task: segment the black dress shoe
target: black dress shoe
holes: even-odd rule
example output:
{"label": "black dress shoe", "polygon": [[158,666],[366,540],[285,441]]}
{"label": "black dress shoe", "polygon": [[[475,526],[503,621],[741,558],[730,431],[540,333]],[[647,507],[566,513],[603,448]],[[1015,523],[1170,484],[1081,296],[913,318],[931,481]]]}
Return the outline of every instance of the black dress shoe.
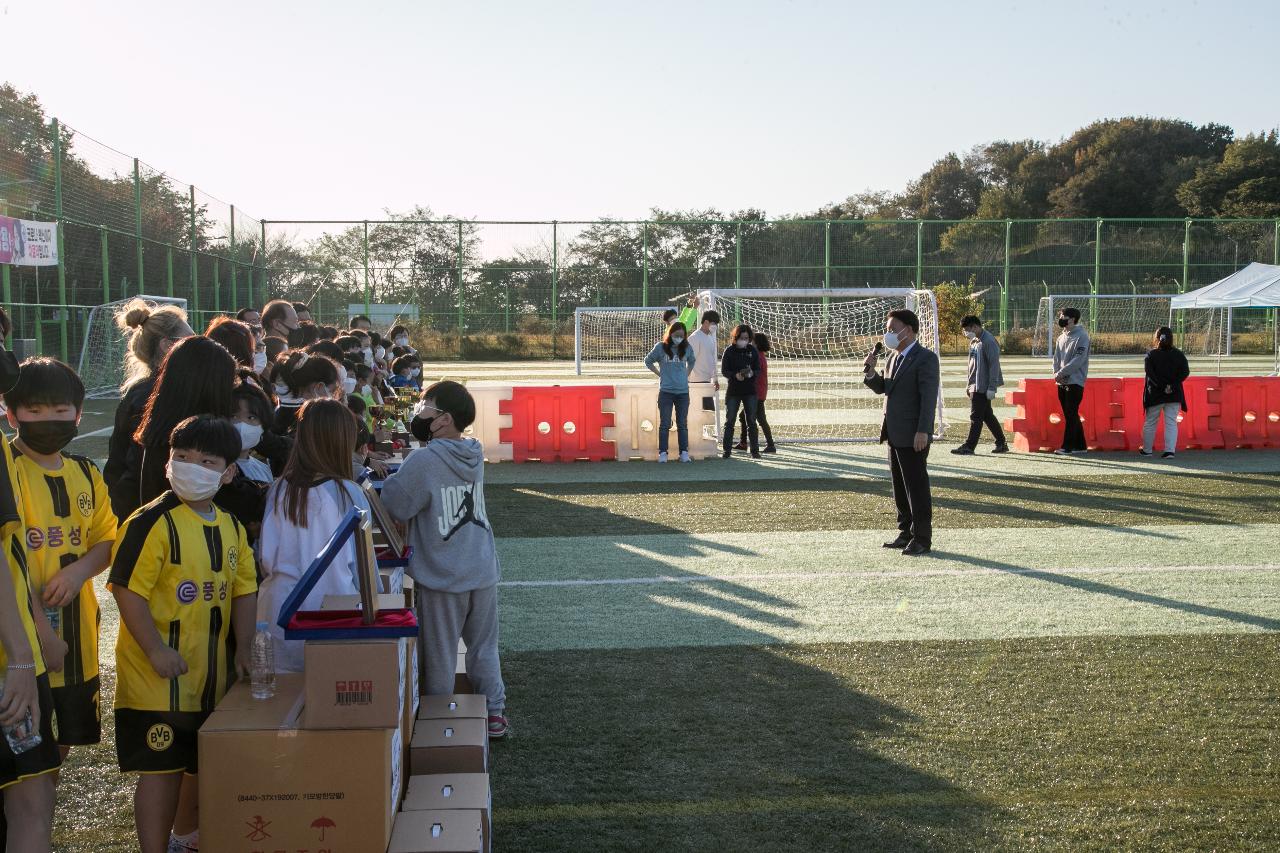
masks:
{"label": "black dress shoe", "polygon": [[951,450],[951,453],[955,455],[974,455],[974,450],[966,445],[961,445]]}
{"label": "black dress shoe", "polygon": [[994,454],[1001,454],[1010,452],[1010,447],[1006,444],[1000,444],[993,448],[991,452]]}
{"label": "black dress shoe", "polygon": [[722,454],[722,458],[727,459],[731,458],[732,453],[731,449],[725,449]]}
{"label": "black dress shoe", "polygon": [[930,553],[930,547],[913,539],[908,546],[902,550],[902,554],[908,556],[920,556]]}
{"label": "black dress shoe", "polygon": [[882,543],[884,548],[901,549],[907,546],[912,540],[910,536],[904,533],[891,542]]}

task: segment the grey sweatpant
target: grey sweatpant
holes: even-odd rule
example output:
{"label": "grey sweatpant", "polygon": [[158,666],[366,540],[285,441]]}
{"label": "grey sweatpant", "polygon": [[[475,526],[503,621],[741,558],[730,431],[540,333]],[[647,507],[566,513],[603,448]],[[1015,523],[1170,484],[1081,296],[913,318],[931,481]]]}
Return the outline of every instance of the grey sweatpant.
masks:
{"label": "grey sweatpant", "polygon": [[420,690],[423,695],[453,694],[459,637],[466,644],[466,667],[473,689],[486,697],[490,715],[501,714],[505,706],[505,686],[502,678],[498,650],[497,585],[468,592],[454,593],[434,591],[421,586],[417,587],[416,614],[419,625],[419,656]]}

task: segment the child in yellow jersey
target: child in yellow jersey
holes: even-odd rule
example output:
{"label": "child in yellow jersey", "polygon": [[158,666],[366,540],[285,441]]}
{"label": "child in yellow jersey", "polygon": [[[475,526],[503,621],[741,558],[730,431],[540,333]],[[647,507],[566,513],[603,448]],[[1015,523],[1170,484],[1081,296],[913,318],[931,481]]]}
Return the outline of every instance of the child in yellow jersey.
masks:
{"label": "child in yellow jersey", "polygon": [[235,632],[234,672],[247,676],[256,612],[256,568],[243,525],[212,503],[213,495],[235,475],[233,464],[240,453],[240,436],[230,421],[203,414],[180,422],[171,433],[167,474],[171,489],[127,519],[117,537],[109,581],[123,621],[117,645],[116,746],[120,770],[140,773],[135,794],[135,821],[142,853],[165,853],[178,809],[183,776],[198,773],[197,732],[226,691],[231,671],[227,658],[229,629]]}
{"label": "child in yellow jersey", "polygon": [[71,746],[97,744],[101,738],[99,711],[98,645],[99,608],[92,580],[108,567],[117,525],[100,471],[89,459],[62,452],[76,434],[85,395],[83,383],[72,368],[50,357],[25,360],[18,383],[4,395],[8,421],[18,434],[12,445],[20,489],[29,581],[38,606],[37,623],[50,672],[58,744],[64,761]]}
{"label": "child in yellow jersey", "polygon": [[0,438],[0,571],[6,574],[0,592],[0,670],[4,675],[4,688],[0,703],[0,723],[11,725],[24,723],[29,713],[42,743],[15,756],[4,737],[0,737],[0,789],[3,793],[3,811],[8,817],[3,834],[7,851],[49,851],[55,800],[54,775],[62,760],[52,730],[53,698],[35,623],[35,610],[27,577],[19,487],[16,470],[8,442]]}

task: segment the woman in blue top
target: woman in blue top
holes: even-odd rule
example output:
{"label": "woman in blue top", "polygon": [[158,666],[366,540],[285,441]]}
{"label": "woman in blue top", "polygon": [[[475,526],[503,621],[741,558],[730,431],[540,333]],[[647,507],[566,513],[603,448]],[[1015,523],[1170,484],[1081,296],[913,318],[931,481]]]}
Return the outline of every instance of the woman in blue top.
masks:
{"label": "woman in blue top", "polygon": [[687,341],[686,326],[678,320],[668,328],[661,342],[657,343],[645,360],[646,367],[660,377],[660,390],[658,401],[660,418],[658,462],[666,463],[673,408],[675,412],[681,462],[691,462],[688,452],[688,425],[689,393],[688,376],[695,363],[694,351]]}

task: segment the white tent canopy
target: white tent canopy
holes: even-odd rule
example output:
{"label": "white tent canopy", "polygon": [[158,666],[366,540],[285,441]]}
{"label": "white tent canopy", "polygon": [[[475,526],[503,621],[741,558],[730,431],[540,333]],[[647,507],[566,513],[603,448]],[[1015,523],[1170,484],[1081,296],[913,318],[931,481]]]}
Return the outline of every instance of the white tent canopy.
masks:
{"label": "white tent canopy", "polygon": [[1173,297],[1171,301],[1171,309],[1222,308],[1280,307],[1280,265],[1270,265],[1255,262],[1214,283],[1188,293]]}

